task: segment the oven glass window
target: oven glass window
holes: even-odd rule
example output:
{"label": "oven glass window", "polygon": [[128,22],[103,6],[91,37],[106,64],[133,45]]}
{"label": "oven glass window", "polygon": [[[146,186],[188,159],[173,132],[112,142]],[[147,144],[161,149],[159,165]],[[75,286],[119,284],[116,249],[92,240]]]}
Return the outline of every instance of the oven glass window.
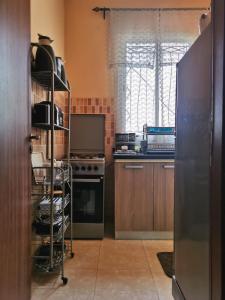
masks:
{"label": "oven glass window", "polygon": [[98,182],[74,182],[73,189],[73,223],[103,223],[103,182],[99,178]]}

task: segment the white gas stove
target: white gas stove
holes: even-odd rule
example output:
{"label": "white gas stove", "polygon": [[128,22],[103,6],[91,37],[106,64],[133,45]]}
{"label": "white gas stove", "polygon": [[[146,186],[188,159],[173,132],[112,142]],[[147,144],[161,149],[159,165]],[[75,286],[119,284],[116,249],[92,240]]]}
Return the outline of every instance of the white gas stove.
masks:
{"label": "white gas stove", "polygon": [[70,162],[72,166],[73,170],[73,176],[82,175],[102,175],[102,177],[105,173],[105,158],[100,156],[94,155],[71,155]]}

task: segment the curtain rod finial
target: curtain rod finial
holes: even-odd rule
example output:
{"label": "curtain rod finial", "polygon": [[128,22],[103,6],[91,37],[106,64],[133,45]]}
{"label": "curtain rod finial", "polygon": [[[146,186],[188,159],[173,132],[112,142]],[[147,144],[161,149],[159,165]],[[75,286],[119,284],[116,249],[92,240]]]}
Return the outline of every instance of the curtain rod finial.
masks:
{"label": "curtain rod finial", "polygon": [[95,7],[94,9],[93,7],[93,11],[98,12],[100,11],[100,8],[99,7]]}
{"label": "curtain rod finial", "polygon": [[102,12],[103,14],[103,15],[104,20],[106,16],[106,12],[110,11],[110,8],[102,7],[96,7],[92,9],[94,12]]}

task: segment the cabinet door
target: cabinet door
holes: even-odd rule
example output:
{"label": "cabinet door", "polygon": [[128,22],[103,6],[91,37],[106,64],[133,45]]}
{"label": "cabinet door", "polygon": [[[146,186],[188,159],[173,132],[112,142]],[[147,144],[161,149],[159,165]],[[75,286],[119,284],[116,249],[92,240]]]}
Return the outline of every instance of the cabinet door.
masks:
{"label": "cabinet door", "polygon": [[174,207],[174,163],[155,163],[154,168],[154,231],[173,231]]}
{"label": "cabinet door", "polygon": [[124,163],[116,163],[115,170],[115,223],[116,231],[153,231],[153,195],[154,197],[153,188],[153,164],[149,163]]}

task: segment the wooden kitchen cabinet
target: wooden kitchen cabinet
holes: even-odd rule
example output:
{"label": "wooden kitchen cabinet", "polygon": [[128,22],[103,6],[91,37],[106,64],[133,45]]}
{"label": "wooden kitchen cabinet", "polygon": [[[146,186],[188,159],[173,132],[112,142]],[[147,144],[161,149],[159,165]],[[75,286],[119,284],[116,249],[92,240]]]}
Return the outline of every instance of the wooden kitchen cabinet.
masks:
{"label": "wooden kitchen cabinet", "polygon": [[124,239],[129,238],[163,239],[172,238],[173,226],[174,200],[174,161],[150,161],[146,160],[134,161],[125,161],[117,160],[115,163],[115,237]]}
{"label": "wooden kitchen cabinet", "polygon": [[153,164],[149,163],[142,163],[141,161],[137,163],[130,162],[120,163],[120,162],[115,164],[115,199],[116,197],[115,206],[115,227],[116,231],[153,231],[153,168]]}
{"label": "wooden kitchen cabinet", "polygon": [[173,231],[174,206],[174,163],[155,163],[154,166],[154,231]]}

